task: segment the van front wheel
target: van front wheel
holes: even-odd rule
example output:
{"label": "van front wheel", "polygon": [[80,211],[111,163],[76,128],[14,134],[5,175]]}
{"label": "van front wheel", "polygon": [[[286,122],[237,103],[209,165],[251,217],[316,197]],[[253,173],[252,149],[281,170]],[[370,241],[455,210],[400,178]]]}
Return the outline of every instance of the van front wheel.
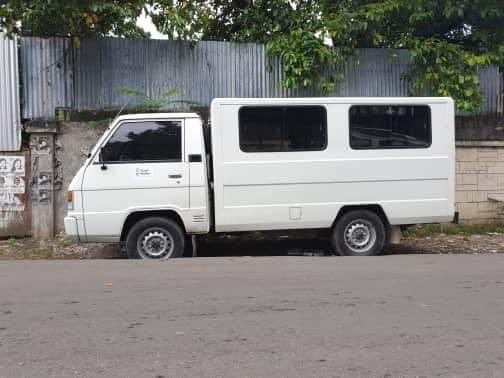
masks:
{"label": "van front wheel", "polygon": [[138,221],[129,231],[126,238],[126,250],[129,258],[138,259],[165,260],[170,258],[179,257],[183,255],[185,241],[184,234],[180,226],[175,222],[169,219],[161,217],[149,217]]}
{"label": "van front wheel", "polygon": [[381,253],[385,244],[386,238],[386,228],[380,217],[375,213],[368,210],[353,210],[343,215],[337,222],[333,230],[332,241],[333,247],[338,254],[344,256],[370,256],[377,255]]}

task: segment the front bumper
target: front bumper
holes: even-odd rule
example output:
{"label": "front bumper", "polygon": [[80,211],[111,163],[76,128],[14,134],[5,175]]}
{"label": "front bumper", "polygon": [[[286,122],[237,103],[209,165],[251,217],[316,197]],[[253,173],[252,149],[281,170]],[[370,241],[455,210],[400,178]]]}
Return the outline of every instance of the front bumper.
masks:
{"label": "front bumper", "polygon": [[65,231],[66,235],[73,239],[74,241],[78,242],[80,238],[79,237],[78,226],[77,219],[72,216],[68,216],[64,218],[64,223]]}

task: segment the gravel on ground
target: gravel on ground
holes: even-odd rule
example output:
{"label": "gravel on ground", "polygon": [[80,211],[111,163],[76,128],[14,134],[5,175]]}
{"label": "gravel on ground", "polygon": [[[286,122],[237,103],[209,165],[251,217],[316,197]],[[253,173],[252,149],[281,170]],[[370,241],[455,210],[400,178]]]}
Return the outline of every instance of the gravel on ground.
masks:
{"label": "gravel on ground", "polygon": [[[225,236],[210,239],[200,238],[198,242],[198,256],[264,256],[287,255],[321,255],[332,254],[328,239],[293,239],[278,237],[270,239],[259,238],[257,239],[245,238],[237,236]],[[36,240],[31,238],[0,240],[0,260],[33,259],[94,259],[125,258],[124,254],[117,244],[75,244],[63,235],[59,235],[53,240]],[[388,246],[385,250],[385,254],[484,254],[504,253],[504,234],[493,232],[482,234],[473,235],[459,234],[435,234],[427,236],[404,236],[400,244]]]}

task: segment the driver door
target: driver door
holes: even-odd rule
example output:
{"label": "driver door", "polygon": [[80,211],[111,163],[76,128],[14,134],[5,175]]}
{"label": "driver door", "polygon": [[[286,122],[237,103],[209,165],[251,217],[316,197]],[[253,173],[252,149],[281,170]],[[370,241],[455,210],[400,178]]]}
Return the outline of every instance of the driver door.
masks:
{"label": "driver door", "polygon": [[119,240],[123,223],[129,213],[140,210],[173,209],[181,212],[189,206],[189,173],[188,164],[184,159],[184,120],[126,120],[117,125],[110,138],[102,145],[101,150],[87,167],[82,184],[84,219],[87,237],[97,240],[114,242]]}

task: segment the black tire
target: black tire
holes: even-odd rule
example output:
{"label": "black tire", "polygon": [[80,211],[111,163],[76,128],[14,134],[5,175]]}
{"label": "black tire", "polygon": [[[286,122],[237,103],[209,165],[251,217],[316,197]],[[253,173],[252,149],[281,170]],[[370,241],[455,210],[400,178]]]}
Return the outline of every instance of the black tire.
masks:
{"label": "black tire", "polygon": [[336,253],[342,256],[371,256],[380,254],[383,250],[387,236],[387,230],[385,225],[381,218],[374,212],[367,210],[352,210],[341,216],[334,227],[331,239],[332,245]]}
{"label": "black tire", "polygon": [[169,219],[161,217],[149,217],[141,220],[132,226],[127,235],[125,244],[127,256],[132,259],[141,259],[164,260],[179,257],[183,255],[185,244],[185,236],[181,227],[175,222]]}

